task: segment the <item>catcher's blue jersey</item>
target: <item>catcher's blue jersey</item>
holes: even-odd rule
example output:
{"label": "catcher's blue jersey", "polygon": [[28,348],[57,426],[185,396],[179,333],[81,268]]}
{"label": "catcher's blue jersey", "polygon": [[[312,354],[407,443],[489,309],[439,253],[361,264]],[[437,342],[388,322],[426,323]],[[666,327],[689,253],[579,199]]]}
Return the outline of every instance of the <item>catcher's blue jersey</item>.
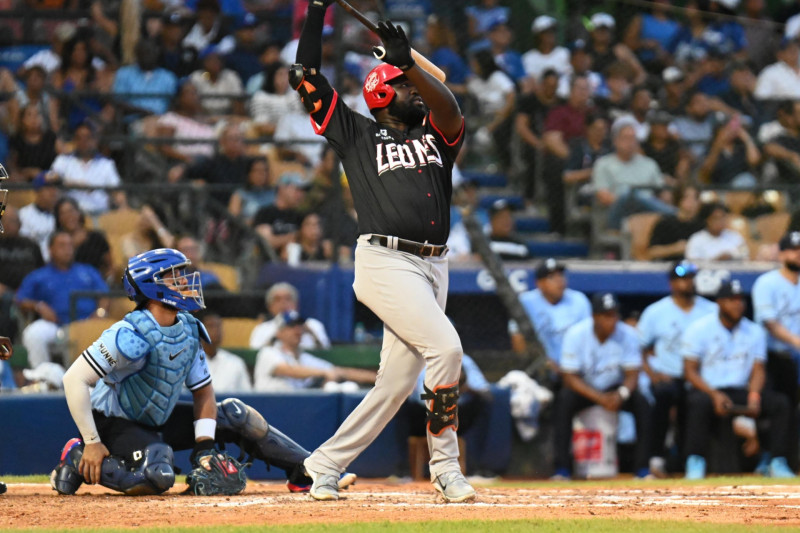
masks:
{"label": "catcher's blue jersey", "polygon": [[[167,327],[158,326],[150,311],[134,311],[108,329],[88,348],[81,354],[102,379],[97,384],[91,396],[92,407],[107,416],[124,418],[155,426],[163,424],[174,407],[183,384],[191,391],[197,390],[211,383],[211,378],[206,362],[206,357],[197,337],[207,335],[202,327],[191,329],[187,324],[196,320],[189,315],[181,312],[177,324]],[[138,327],[129,321],[133,317],[153,325],[151,334],[147,335],[141,323]],[[151,343],[158,336],[159,342]]]}

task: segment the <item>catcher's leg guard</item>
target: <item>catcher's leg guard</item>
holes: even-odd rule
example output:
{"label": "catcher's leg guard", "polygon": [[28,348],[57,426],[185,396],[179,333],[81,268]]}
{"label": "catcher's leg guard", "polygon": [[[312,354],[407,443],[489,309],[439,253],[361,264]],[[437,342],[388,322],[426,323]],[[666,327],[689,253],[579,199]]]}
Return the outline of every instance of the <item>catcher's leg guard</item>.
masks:
{"label": "catcher's leg guard", "polygon": [[160,494],[171,488],[175,483],[174,458],[171,447],[163,443],[155,443],[147,446],[142,453],[142,457],[133,469],[127,468],[124,460],[112,456],[105,459],[102,466],[100,484],[111,489],[130,495],[151,495]]}
{"label": "catcher's leg guard", "polygon": [[230,430],[242,436],[245,441],[240,445],[244,451],[263,461],[286,471],[290,481],[305,484],[311,481],[303,475],[302,461],[311,454],[290,438],[268,424],[261,414],[237,398],[230,398],[218,403],[217,424],[217,429]]}
{"label": "catcher's leg guard", "polygon": [[446,428],[451,427],[456,430],[458,426],[458,406],[459,388],[457,383],[455,384],[442,386],[435,386],[432,392],[423,384],[424,392],[420,397],[423,400],[432,402],[427,410],[427,428],[429,432],[435,436],[439,436]]}
{"label": "catcher's leg guard", "polygon": [[82,455],[84,446],[82,442],[79,438],[73,438],[66,443],[62,450],[60,461],[51,474],[51,487],[60,494],[71,495],[75,493],[84,481],[83,477],[78,472],[78,468]]}

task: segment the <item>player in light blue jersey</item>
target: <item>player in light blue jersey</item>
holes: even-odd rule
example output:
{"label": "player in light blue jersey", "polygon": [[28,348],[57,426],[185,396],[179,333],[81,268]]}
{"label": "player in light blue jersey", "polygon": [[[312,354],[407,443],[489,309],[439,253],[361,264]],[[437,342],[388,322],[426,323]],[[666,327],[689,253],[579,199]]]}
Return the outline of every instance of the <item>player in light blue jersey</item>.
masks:
{"label": "player in light blue jersey", "polygon": [[[768,333],[767,344],[767,387],[786,395],[793,414],[798,406],[798,364],[800,357],[800,232],[794,231],[784,235],[779,242],[779,259],[782,266],[758,277],[753,286],[752,293],[755,321],[764,326]],[[798,468],[797,459],[798,440],[793,438],[789,444],[788,454],[790,466],[794,469]],[[790,417],[789,435],[798,435],[797,415]]]}
{"label": "player in light blue jersey", "polygon": [[555,459],[556,477],[565,478],[570,476],[570,455],[573,416],[582,410],[593,405],[599,405],[610,411],[617,412],[621,410],[632,412],[636,421],[635,472],[638,478],[650,476],[648,468],[651,409],[643,395],[636,390],[641,359],[638,336],[635,329],[619,320],[619,303],[612,293],[597,293],[592,298],[592,316],[570,327],[564,336],[560,365],[563,386],[557,396],[555,406]]}
{"label": "player in light blue jersey", "polygon": [[[530,318],[536,333],[545,350],[550,368],[557,371],[564,335],[569,327],[591,316],[591,308],[588,298],[581,292],[568,288],[565,274],[565,266],[552,258],[548,258],[537,265],[535,271],[536,289],[523,293],[520,297],[520,301]],[[525,351],[525,340],[518,330],[515,323],[511,323],[509,329],[514,350],[520,353]]]}
{"label": "player in light blue jersey", "polygon": [[772,457],[767,471],[771,477],[795,477],[786,461],[788,439],[789,403],[784,395],[765,388],[766,334],[763,328],[744,317],[746,304],[741,283],[737,280],[723,282],[717,293],[718,313],[706,315],[687,328],[682,343],[686,379],[692,387],[687,396],[686,453],[686,479],[702,479],[706,472],[706,454],[708,442],[717,424],[731,424],[731,415],[744,414],[753,418],[769,420],[769,443]]}
{"label": "player in light blue jersey", "polygon": [[[173,450],[193,448],[192,461],[194,468],[209,456],[220,457],[215,450],[215,442],[237,442],[246,453],[287,471],[289,489],[294,492],[307,491],[312,481],[303,473],[302,462],[310,453],[268,424],[259,413],[234,397],[217,404],[200,339],[211,342],[202,323],[189,313],[204,308],[199,273],[186,274],[191,261],[174,249],[155,249],[130,258],[123,280],[128,297],[137,303],[136,309],[106,331],[74,361],[63,379],[68,406],[82,438],[71,439],[62,450],[61,459],[51,476],[52,487],[61,494],[74,494],[83,482],[99,484],[129,495],[158,494],[171,488],[175,480]],[[178,401],[184,385],[191,391],[193,403],[183,403]]]}
{"label": "player in light blue jersey", "polygon": [[642,351],[642,368],[648,378],[650,390],[654,398],[652,446],[650,468],[652,473],[659,476],[665,473],[664,447],[669,423],[670,410],[676,405],[679,410],[679,416],[683,414],[684,387],[681,339],[687,327],[701,317],[717,310],[716,304],[696,294],[694,282],[698,267],[687,261],[680,261],[673,264],[669,271],[670,294],[645,308],[638,323]]}

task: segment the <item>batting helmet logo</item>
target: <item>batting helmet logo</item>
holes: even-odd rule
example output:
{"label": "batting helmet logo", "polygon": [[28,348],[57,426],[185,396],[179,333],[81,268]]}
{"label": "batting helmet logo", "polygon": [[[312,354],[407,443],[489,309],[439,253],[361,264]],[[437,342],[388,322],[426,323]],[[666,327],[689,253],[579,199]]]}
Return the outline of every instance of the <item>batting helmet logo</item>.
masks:
{"label": "batting helmet logo", "polygon": [[384,63],[371,70],[365,81],[363,89],[363,95],[369,110],[383,108],[389,105],[396,93],[389,83],[390,82],[404,75],[400,69],[392,65]]}

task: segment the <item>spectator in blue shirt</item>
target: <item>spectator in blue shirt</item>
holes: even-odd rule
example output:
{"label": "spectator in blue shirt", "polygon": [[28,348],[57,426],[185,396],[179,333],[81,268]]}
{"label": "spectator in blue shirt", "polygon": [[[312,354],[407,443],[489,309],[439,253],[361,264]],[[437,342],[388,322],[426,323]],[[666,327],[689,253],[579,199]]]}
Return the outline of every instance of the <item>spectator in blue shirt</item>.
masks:
{"label": "spectator in blue shirt", "polygon": [[235,40],[235,46],[231,52],[226,55],[224,60],[226,67],[232,70],[238,74],[240,79],[245,82],[262,70],[263,66],[260,59],[257,45],[256,30],[259,22],[255,15],[251,13],[246,13],[240,19],[238,27],[235,32],[234,36]]}
{"label": "spectator in blue shirt", "polygon": [[570,455],[573,416],[585,408],[598,405],[609,411],[616,412],[622,410],[632,412],[636,421],[636,439],[634,466],[636,476],[642,478],[651,476],[648,469],[650,447],[649,443],[651,410],[646,398],[636,390],[641,362],[641,353],[635,329],[619,320],[619,303],[614,295],[608,292],[595,294],[592,299],[592,316],[570,327],[564,336],[560,364],[563,386],[556,397],[554,422],[555,450],[555,477],[564,479],[570,476]]}
{"label": "spectator in blue shirt", "polygon": [[[40,317],[25,328],[22,334],[22,343],[27,348],[29,365],[33,368],[50,360],[49,345],[55,340],[59,327],[69,324],[71,320],[70,308],[71,292],[88,291],[108,292],[108,287],[97,270],[89,265],[74,262],[75,252],[72,235],[65,231],[57,229],[49,239],[50,262],[43,267],[35,270],[25,277],[16,295],[16,301],[20,310],[27,313],[35,313]],[[80,298],[75,301],[75,319],[80,320],[93,316],[104,317],[108,306],[108,299]]]}
{"label": "spectator in blue shirt", "polygon": [[[141,40],[136,46],[136,64],[125,66],[117,71],[113,87],[113,94],[118,95],[118,100],[127,103],[128,111],[136,114],[163,114],[168,110],[170,101],[174,97],[177,87],[177,80],[174,74],[158,66],[159,52],[157,45],[150,40]],[[139,96],[132,97],[127,94],[149,94],[154,96],[147,97]]]}
{"label": "spectator in blue shirt", "polygon": [[720,423],[731,424],[730,417],[737,413],[758,419],[769,420],[768,449],[772,456],[768,469],[769,476],[783,478],[796,477],[786,462],[789,439],[798,439],[797,434],[789,435],[787,431],[791,414],[788,401],[784,395],[765,388],[766,334],[763,328],[744,317],[745,306],[743,287],[738,279],[722,283],[716,294],[719,311],[702,317],[689,327],[684,334],[682,344],[685,378],[692,387],[687,394],[686,450],[686,479],[701,479],[705,477],[708,442]]}

